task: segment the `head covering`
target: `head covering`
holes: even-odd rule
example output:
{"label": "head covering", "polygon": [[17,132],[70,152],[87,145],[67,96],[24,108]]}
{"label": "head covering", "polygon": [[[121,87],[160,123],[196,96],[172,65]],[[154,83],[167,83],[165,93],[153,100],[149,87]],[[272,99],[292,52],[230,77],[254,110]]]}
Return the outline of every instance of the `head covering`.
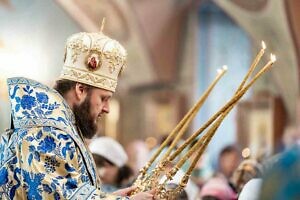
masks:
{"label": "head covering", "polygon": [[[187,194],[187,199],[190,200],[197,199],[199,192],[199,190],[196,184],[192,181],[188,181],[186,187],[185,186],[184,190]],[[181,169],[179,169],[175,175],[172,180],[168,181],[168,184],[175,184],[177,187],[180,184],[181,180],[185,174],[183,170]],[[164,179],[163,177],[161,181]]]}
{"label": "head covering", "polygon": [[90,85],[99,88],[115,92],[117,84],[117,80],[126,62],[126,51],[122,45],[120,45],[118,41],[112,39],[105,35],[101,32],[95,33],[90,33],[82,32],[71,35],[66,42],[64,62],[63,68],[59,79],[65,79]]}
{"label": "head covering", "polygon": [[239,200],[258,200],[259,198],[260,190],[262,183],[262,179],[260,178],[255,178],[253,179],[252,179],[246,183],[239,196]]}
{"label": "head covering", "polygon": [[200,194],[201,198],[205,197],[206,196],[210,196],[215,197],[221,200],[233,200],[237,199],[237,196],[235,192],[231,189],[229,185],[225,180],[221,178],[215,177],[216,178],[211,178],[203,187],[201,190]]}
{"label": "head covering", "polygon": [[262,167],[260,163],[259,163],[254,159],[247,159],[243,161],[242,161],[238,167],[235,171],[233,175],[232,182],[239,193],[247,182],[252,179],[254,178],[258,178],[262,176]]}
{"label": "head covering", "polygon": [[91,141],[90,146],[89,144],[90,151],[94,154],[99,155],[105,158],[117,166],[120,167],[124,166],[127,162],[128,161],[128,157],[124,149],[121,145],[120,143],[109,137],[100,137]]}
{"label": "head covering", "polygon": [[140,169],[147,163],[148,159],[150,159],[149,154],[149,150],[144,141],[142,140],[132,140],[126,147],[126,149],[128,153],[129,157],[129,165],[133,170],[135,175],[137,175],[138,174]]}

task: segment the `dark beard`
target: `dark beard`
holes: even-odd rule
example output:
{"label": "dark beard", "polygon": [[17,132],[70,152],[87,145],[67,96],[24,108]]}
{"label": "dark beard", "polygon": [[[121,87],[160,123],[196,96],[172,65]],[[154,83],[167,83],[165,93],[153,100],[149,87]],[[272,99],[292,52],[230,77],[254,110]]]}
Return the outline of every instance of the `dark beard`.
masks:
{"label": "dark beard", "polygon": [[94,121],[90,115],[90,111],[91,107],[90,102],[90,95],[88,95],[83,103],[78,106],[76,104],[73,109],[77,126],[81,130],[83,137],[90,139],[91,138],[95,135],[97,130],[97,126],[94,122]]}

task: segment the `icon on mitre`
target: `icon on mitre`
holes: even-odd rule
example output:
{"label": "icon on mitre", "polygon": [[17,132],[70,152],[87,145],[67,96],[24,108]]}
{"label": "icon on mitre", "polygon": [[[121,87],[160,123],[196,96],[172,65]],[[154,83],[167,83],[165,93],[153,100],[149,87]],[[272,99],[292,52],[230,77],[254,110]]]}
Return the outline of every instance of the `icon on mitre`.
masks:
{"label": "icon on mitre", "polygon": [[101,60],[100,62],[99,55],[94,53],[92,54],[89,56],[88,55],[87,63],[87,67],[90,71],[94,71],[98,69],[99,69],[99,68],[101,64]]}

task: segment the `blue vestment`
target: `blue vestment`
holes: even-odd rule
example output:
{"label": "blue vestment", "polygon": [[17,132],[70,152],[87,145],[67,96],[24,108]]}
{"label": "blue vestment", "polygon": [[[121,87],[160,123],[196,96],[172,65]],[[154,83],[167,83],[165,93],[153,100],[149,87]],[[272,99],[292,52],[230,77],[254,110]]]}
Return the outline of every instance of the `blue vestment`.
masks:
{"label": "blue vestment", "polygon": [[13,128],[0,135],[0,199],[123,199],[121,197],[109,195],[101,191],[100,186],[100,181],[96,173],[96,168],[92,157],[78,132],[75,122],[74,114],[66,102],[60,94],[54,90],[38,82],[24,78],[12,78],[7,80],[12,112]]}

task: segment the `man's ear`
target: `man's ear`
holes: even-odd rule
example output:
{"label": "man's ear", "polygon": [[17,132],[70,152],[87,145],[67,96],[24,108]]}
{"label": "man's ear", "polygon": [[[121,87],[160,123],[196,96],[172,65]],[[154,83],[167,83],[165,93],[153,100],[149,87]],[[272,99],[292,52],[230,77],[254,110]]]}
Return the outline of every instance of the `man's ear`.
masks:
{"label": "man's ear", "polygon": [[80,83],[76,83],[75,88],[75,97],[78,102],[81,103],[84,101],[87,95],[87,87],[84,85]]}

